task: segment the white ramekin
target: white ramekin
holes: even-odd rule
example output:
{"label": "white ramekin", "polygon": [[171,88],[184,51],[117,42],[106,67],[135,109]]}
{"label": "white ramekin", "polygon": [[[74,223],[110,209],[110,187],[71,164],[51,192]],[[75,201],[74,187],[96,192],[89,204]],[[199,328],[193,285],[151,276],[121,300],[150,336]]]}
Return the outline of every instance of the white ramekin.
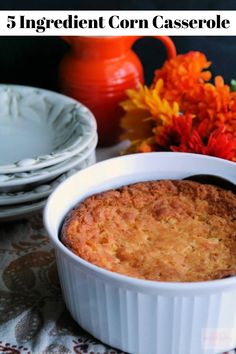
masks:
{"label": "white ramekin", "polygon": [[214,354],[226,351],[236,347],[236,277],[204,282],[186,283],[171,283],[140,280],[108,271],[87,262],[75,255],[61,243],[59,238],[60,228],[67,213],[71,208],[86,197],[95,193],[139,181],[162,179],[180,179],[193,174],[213,174],[225,177],[236,183],[236,164],[220,159],[199,155],[180,153],[148,153],[120,157],[104,161],[77,173],[61,184],[54,192],[49,199],[44,212],[44,220],[51,240],[55,247],[58,270],[63,293],[66,304],[71,314],[81,327],[103,342],[127,352],[138,354]]}

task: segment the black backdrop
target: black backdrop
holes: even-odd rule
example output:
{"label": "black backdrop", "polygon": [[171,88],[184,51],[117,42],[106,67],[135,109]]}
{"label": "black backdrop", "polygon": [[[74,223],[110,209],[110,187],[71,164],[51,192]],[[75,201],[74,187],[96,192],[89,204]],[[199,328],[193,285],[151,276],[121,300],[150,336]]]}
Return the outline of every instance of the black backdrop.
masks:
{"label": "black backdrop", "polygon": [[[40,87],[56,90],[58,89],[57,80],[57,75],[58,65],[63,55],[68,49],[67,45],[60,39],[56,37],[38,37],[0,37],[0,82],[30,85]],[[184,9],[188,10],[204,10],[208,9],[217,10],[236,10],[236,1],[208,0],[191,0],[187,1],[159,0],[114,0],[106,1],[59,0],[55,1],[43,0],[31,0],[27,1],[11,0],[6,1],[0,0],[0,9],[5,10],[28,9],[39,10],[46,9],[51,10],[55,9],[62,10],[102,10],[100,9],[119,10],[131,9],[138,10],[180,10]],[[212,70],[214,75],[222,74],[227,82],[236,77],[236,37],[203,37],[205,36],[183,37],[172,37],[176,45],[178,53],[182,53],[192,50],[198,50],[203,51],[212,62]],[[140,57],[144,65],[145,69],[146,82],[150,82],[154,69],[161,65],[165,57],[165,51],[161,43],[152,38],[145,38],[140,40],[135,44],[134,49]]]}

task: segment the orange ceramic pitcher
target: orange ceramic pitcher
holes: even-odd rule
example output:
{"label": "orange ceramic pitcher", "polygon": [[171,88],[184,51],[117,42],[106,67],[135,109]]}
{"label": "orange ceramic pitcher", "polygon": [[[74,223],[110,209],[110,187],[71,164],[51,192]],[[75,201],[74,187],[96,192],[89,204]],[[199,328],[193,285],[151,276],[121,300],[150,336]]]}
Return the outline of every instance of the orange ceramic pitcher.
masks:
{"label": "orange ceramic pitcher", "polygon": [[[143,69],[139,59],[132,49],[133,43],[141,36],[124,36],[120,37],[64,37],[62,38],[70,44],[71,49],[61,62],[59,70],[59,76],[61,91],[67,95],[75,98],[89,107],[94,114],[98,124],[99,143],[101,147],[116,144],[119,133],[119,122],[120,118],[123,113],[121,108],[118,103],[125,98],[125,91],[130,88],[137,88],[139,83],[144,81],[143,74]],[[161,36],[155,36],[165,45],[168,58],[174,57],[176,54],[175,46],[169,37]]]}

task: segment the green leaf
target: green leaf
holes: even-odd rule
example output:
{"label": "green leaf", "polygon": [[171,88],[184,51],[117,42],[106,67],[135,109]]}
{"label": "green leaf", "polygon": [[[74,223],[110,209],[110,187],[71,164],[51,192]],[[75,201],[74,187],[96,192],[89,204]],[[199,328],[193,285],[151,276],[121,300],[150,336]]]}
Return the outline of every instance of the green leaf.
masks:
{"label": "green leaf", "polygon": [[230,83],[230,88],[231,92],[235,92],[236,90],[236,80],[234,79],[232,79]]}

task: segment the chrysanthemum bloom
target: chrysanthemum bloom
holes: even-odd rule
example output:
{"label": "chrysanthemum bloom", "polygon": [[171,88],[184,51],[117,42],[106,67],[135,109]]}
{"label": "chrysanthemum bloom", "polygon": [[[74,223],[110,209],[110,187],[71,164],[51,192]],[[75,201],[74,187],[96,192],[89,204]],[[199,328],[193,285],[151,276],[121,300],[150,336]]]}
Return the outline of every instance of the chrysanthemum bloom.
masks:
{"label": "chrysanthemum bloom", "polygon": [[223,126],[209,133],[208,123],[206,120],[194,127],[194,121],[190,115],[185,115],[173,118],[172,124],[166,126],[161,128],[156,136],[157,150],[168,150],[178,152],[184,152],[195,153],[214,156],[230,160],[235,160],[236,154],[236,141],[231,134],[226,133]]}
{"label": "chrysanthemum bloom", "polygon": [[204,54],[196,51],[192,51],[188,53],[180,55],[174,58],[169,60],[164,63],[163,67],[155,72],[154,83],[160,79],[162,79],[164,83],[162,94],[167,100],[180,102],[187,92],[197,84],[203,84],[211,79],[211,74],[209,71],[205,71],[211,64],[206,58]]}
{"label": "chrysanthemum bloom", "polygon": [[127,92],[128,100],[122,102],[121,105],[126,112],[121,121],[121,126],[124,130],[124,134],[122,135],[122,139],[129,139],[132,143],[132,145],[128,151],[133,152],[137,151],[144,152],[152,151],[153,147],[151,146],[156,143],[153,134],[153,130],[156,126],[171,123],[173,116],[178,116],[179,112],[179,105],[175,102],[172,104],[165,99],[163,99],[159,96],[163,86],[162,80],[160,80],[151,88],[140,85],[139,90],[128,90]]}
{"label": "chrysanthemum bloom", "polygon": [[226,131],[236,135],[236,92],[230,92],[229,86],[224,84],[223,78],[218,75],[215,79],[215,85],[208,83],[201,85],[197,85],[190,90],[185,96],[185,99],[181,103],[181,107],[184,112],[190,112],[196,116],[199,121],[206,119],[208,119],[213,129],[220,126],[224,125]]}
{"label": "chrysanthemum bloom", "polygon": [[131,146],[127,152],[172,151],[179,151],[212,155],[231,160],[236,160],[236,92],[231,92],[229,86],[224,84],[224,80],[219,76],[215,78],[214,84],[207,82],[211,77],[210,72],[206,70],[210,65],[204,54],[197,52],[190,52],[167,61],[160,70],[156,71],[154,83],[150,88],[140,85],[139,90],[127,90],[128,99],[121,104],[126,113],[122,120],[121,125],[125,131],[122,138],[131,140]]}

